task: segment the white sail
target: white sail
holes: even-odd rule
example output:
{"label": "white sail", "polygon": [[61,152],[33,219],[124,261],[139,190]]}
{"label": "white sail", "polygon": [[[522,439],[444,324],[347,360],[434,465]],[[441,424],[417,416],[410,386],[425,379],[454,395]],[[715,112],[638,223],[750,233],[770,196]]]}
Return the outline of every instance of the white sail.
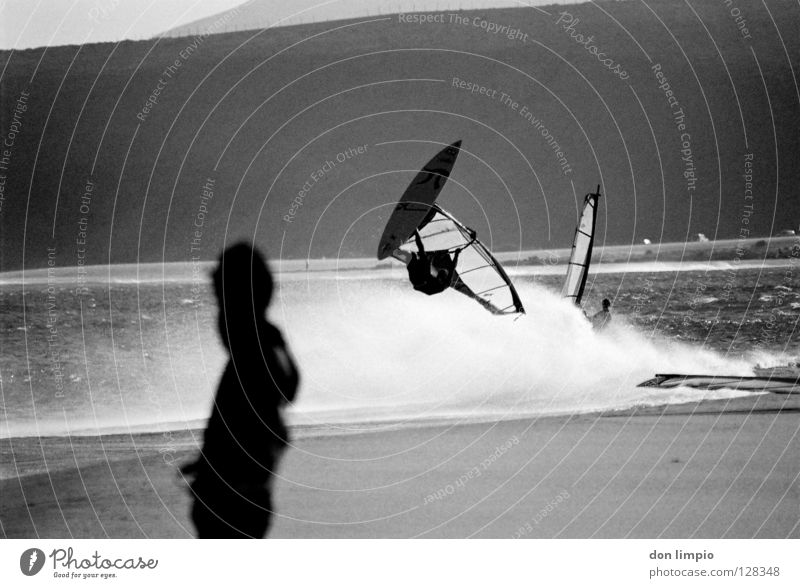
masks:
{"label": "white sail", "polygon": [[600,196],[598,187],[597,193],[587,194],[584,201],[584,205],[575,234],[569,263],[562,291],[562,297],[573,299],[574,304],[580,305],[585,286],[591,259],[596,221],[598,200]]}

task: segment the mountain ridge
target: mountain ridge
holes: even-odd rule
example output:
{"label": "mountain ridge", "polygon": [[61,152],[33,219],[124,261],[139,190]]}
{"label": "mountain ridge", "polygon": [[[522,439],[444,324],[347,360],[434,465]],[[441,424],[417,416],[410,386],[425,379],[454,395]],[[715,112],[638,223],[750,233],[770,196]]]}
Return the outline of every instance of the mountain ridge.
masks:
{"label": "mountain ridge", "polygon": [[[358,19],[257,31],[0,53],[2,137],[8,139],[15,102],[24,89],[32,96],[11,150],[0,212],[0,270],[47,267],[49,246],[55,248],[58,265],[74,266],[82,253],[86,264],[210,260],[231,240],[252,239],[274,256],[289,258],[370,256],[392,206],[414,174],[442,146],[463,138],[463,149],[442,202],[496,251],[567,246],[582,196],[602,182],[604,195],[598,225],[600,243],[685,240],[697,233],[732,239],[743,233],[766,235],[797,226],[800,210],[793,188],[800,180],[796,123],[800,118],[800,101],[789,64],[800,63],[800,45],[788,30],[800,20],[800,9],[789,2],[771,2],[770,13],[749,6],[753,43],[743,41],[734,21],[717,6],[703,5],[687,11],[685,3],[669,0],[649,10],[639,4],[610,2],[557,7],[577,20],[570,30],[552,14],[520,8],[460,12],[466,23],[443,22],[409,26],[396,16],[376,23]],[[684,112],[694,169],[688,171],[675,115],[652,67],[659,64]],[[582,34],[630,73],[630,80],[621,80],[575,39]],[[529,36],[524,43],[490,32],[483,22],[519,29]],[[551,146],[556,141],[573,170],[566,175]],[[336,155],[362,145],[365,153],[338,163]],[[745,174],[751,173],[755,199],[745,200]],[[215,185],[202,220],[203,185]],[[336,161],[318,182],[310,180],[326,161]],[[687,190],[686,171],[696,172],[695,189]],[[301,203],[289,222],[284,218],[302,192]],[[88,203],[81,204],[90,180],[96,187]],[[459,81],[486,89],[484,94],[459,87]],[[519,114],[525,107],[537,124]]]}

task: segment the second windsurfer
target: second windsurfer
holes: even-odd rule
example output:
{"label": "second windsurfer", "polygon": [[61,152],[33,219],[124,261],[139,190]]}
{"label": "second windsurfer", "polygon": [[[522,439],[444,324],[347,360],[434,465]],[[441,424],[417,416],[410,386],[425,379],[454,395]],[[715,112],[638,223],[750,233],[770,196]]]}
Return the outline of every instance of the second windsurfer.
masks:
{"label": "second windsurfer", "polygon": [[608,298],[602,300],[602,310],[593,315],[590,320],[594,329],[599,331],[605,328],[611,322],[610,303]]}

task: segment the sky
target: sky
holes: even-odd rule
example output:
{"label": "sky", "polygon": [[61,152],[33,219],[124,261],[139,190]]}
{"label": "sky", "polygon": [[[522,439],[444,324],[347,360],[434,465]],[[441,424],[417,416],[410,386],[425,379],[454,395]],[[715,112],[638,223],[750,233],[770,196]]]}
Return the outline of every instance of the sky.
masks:
{"label": "sky", "polygon": [[[0,0],[0,49],[23,49],[35,47],[104,42],[114,42],[127,39],[139,40],[153,38],[171,29],[243,4],[241,0]],[[303,22],[341,19],[388,13],[533,5],[573,3],[577,0],[291,0],[250,0],[268,8],[261,11],[271,14],[271,23],[254,23],[254,28],[279,24],[297,24]]]}

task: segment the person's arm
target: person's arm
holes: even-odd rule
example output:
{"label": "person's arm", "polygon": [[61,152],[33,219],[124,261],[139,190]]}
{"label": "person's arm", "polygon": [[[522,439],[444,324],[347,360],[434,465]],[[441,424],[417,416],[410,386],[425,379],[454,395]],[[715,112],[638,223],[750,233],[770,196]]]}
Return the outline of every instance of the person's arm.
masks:
{"label": "person's arm", "polygon": [[458,262],[458,259],[460,254],[463,249],[457,249],[452,259],[452,269],[455,270]]}
{"label": "person's arm", "polygon": [[421,236],[418,230],[415,230],[414,233],[415,240],[419,253],[420,257],[424,256],[426,252],[423,244]]}
{"label": "person's arm", "polygon": [[276,359],[285,377],[285,386],[282,387],[281,392],[287,403],[294,400],[299,382],[299,375],[295,364],[288,350],[282,343],[273,348]]}
{"label": "person's arm", "polygon": [[259,344],[261,348],[259,355],[259,361],[250,366],[242,366],[244,370],[249,368],[245,385],[259,389],[266,384],[273,390],[275,394],[257,395],[256,398],[262,398],[267,402],[283,404],[294,400],[299,379],[299,375],[291,354],[284,341],[282,334],[274,325],[268,323],[261,329]]}

